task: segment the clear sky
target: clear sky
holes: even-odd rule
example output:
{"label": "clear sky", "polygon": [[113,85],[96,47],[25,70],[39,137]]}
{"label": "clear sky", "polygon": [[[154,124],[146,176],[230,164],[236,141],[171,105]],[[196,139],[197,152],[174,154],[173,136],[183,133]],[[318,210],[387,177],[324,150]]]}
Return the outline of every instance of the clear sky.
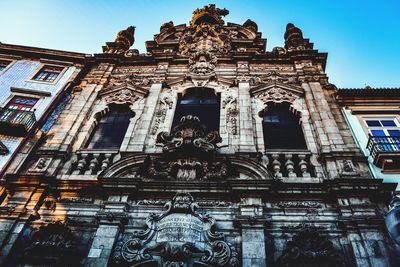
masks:
{"label": "clear sky", "polygon": [[363,87],[367,85],[374,87],[400,87],[400,0],[383,0],[379,1],[363,0],[332,1],[324,0],[231,0],[212,1],[178,0],[140,0],[135,1],[121,0],[104,1],[98,0],[0,0],[1,19],[0,34],[0,42],[94,54],[101,52],[101,47],[107,41],[113,41],[117,32],[131,25],[136,26],[135,41],[134,47],[145,53],[145,40],[152,40],[162,23],[172,20],[176,25],[190,22],[192,10],[212,2],[221,8],[227,8],[230,12],[225,21],[242,24],[248,17],[258,24],[259,30],[267,40],[267,50],[284,45],[283,34],[287,23],[291,22],[301,29],[305,38],[309,38],[320,52],[329,52],[327,70],[330,81],[340,87]]}

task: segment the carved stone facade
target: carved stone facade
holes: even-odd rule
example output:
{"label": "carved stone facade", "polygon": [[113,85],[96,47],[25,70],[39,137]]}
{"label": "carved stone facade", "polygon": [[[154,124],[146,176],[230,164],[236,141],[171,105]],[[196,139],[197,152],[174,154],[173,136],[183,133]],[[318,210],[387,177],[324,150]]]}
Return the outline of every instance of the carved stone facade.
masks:
{"label": "carved stone facade", "polygon": [[[365,157],[357,147],[337,103],[325,72],[327,54],[318,52],[297,26],[288,23],[283,45],[266,52],[266,43],[255,22],[248,20],[241,24],[225,23],[222,17],[228,15],[228,10],[209,5],[194,11],[190,24],[164,23],[153,40],[146,43],[147,54],[130,48],[134,40],[134,27],[119,32],[114,42],[106,43],[102,53],[87,57],[87,72],[73,90],[67,103],[47,135],[27,158],[5,176],[0,192],[0,234],[2,241],[0,265],[11,266],[53,265],[74,252],[73,266],[384,266],[397,266],[400,259],[399,247],[391,240],[385,229],[383,216],[395,185],[371,178]],[[265,138],[264,120],[272,105],[286,105],[288,114],[298,119],[306,149],[270,149]],[[90,149],[86,145],[95,134],[102,119],[110,115],[116,106],[128,107],[131,116],[120,146],[116,148]],[[191,113],[174,119],[187,92],[205,88],[212,91],[219,104],[219,110],[214,118],[218,123],[218,131],[211,131],[206,126],[208,122]],[[54,252],[54,260],[47,255],[27,253],[49,245]]]}

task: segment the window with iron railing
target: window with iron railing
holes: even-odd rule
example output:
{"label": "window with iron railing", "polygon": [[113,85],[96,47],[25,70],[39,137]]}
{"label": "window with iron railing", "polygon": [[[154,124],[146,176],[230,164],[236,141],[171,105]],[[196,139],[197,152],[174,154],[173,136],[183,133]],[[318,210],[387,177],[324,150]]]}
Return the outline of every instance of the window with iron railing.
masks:
{"label": "window with iron railing", "polygon": [[368,128],[369,138],[367,145],[367,149],[368,149],[375,165],[383,169],[389,169],[399,168],[400,166],[399,158],[400,154],[400,125],[396,118],[369,118],[364,120],[365,124]]}
{"label": "window with iron railing", "polygon": [[4,108],[0,108],[0,133],[9,135],[22,136],[27,133],[30,128],[36,121],[35,114],[34,116],[33,108],[39,100],[37,98],[18,96],[14,96],[7,104]]}

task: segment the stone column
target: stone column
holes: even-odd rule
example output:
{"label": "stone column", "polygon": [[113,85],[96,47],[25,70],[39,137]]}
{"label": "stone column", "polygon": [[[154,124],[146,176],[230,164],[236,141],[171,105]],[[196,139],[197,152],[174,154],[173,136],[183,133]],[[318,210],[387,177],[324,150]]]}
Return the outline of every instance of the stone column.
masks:
{"label": "stone column", "polygon": [[121,150],[125,150],[126,152],[140,152],[144,151],[145,144],[146,138],[150,131],[151,123],[156,110],[157,105],[162,87],[162,82],[158,82],[152,84],[149,91],[149,94],[146,99],[146,103],[140,118],[136,126],[134,131],[130,137],[129,141],[126,150],[123,143]]}
{"label": "stone column", "polygon": [[37,216],[36,209],[41,205],[40,201],[44,191],[41,187],[40,189],[28,188],[32,191],[22,191],[16,190],[17,192],[12,195],[6,205],[3,205],[0,214],[0,266],[2,266],[12,249],[18,237],[24,228],[29,222],[32,219]]}
{"label": "stone column", "polygon": [[85,262],[84,266],[97,267],[105,267],[108,265],[114,244],[120,229],[120,227],[127,219],[127,215],[124,210],[125,210],[125,203],[105,202],[105,209],[98,212],[97,217],[99,220],[99,226],[94,237],[91,247],[87,256]]}
{"label": "stone column", "polygon": [[239,150],[241,152],[256,152],[256,148],[254,140],[253,122],[252,115],[252,108],[250,92],[250,86],[249,82],[239,82],[239,93],[238,91],[239,99],[238,97],[239,105],[239,114],[240,118],[239,131],[239,139],[240,137]]}
{"label": "stone column", "polygon": [[240,211],[241,215],[238,216],[238,221],[240,225],[241,229],[242,243],[242,267],[252,267],[254,266],[263,267],[267,266],[266,255],[265,234],[264,227],[266,220],[262,214],[262,202],[261,198],[246,198],[241,201]]}

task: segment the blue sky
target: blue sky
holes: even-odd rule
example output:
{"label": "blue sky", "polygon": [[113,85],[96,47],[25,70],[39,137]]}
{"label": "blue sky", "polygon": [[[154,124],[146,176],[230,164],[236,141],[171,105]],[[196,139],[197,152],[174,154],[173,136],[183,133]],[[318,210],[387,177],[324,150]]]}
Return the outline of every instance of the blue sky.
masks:
{"label": "blue sky", "polygon": [[302,30],[305,37],[310,39],[319,51],[329,53],[326,70],[331,82],[340,87],[363,87],[367,85],[374,87],[400,87],[400,0],[371,1],[349,0],[345,1],[303,0],[280,1],[274,0],[230,0],[212,1],[178,0],[151,0],[131,1],[115,0],[111,1],[91,0],[0,0],[1,15],[0,42],[33,46],[93,54],[101,52],[101,47],[107,41],[113,41],[116,33],[130,25],[136,26],[134,47],[145,53],[145,40],[152,40],[154,34],[158,33],[162,23],[172,20],[176,25],[189,22],[194,9],[213,2],[220,8],[226,8],[231,12],[224,20],[242,24],[248,17],[256,22],[267,41],[267,51],[276,46],[283,46],[283,36],[286,24],[291,21]]}

